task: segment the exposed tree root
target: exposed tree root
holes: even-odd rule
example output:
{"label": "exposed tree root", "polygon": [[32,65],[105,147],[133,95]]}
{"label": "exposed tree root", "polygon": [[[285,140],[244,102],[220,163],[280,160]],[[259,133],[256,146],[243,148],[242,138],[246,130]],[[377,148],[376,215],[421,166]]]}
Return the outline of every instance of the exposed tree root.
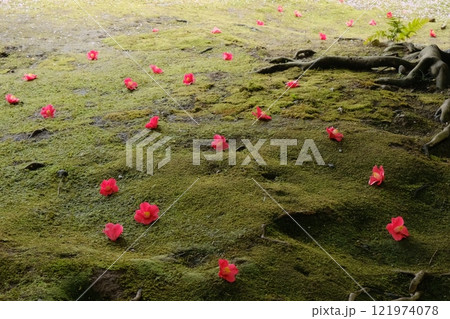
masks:
{"label": "exposed tree root", "polygon": [[315,60],[307,62],[296,61],[276,64],[272,66],[266,67],[255,72],[262,74],[268,74],[286,70],[295,67],[303,69],[346,69],[358,71],[368,71],[374,68],[388,66],[398,68],[401,64],[408,70],[412,70],[416,65],[416,63],[405,60],[401,58],[388,56],[351,57],[331,56],[324,56]]}
{"label": "exposed tree root", "polygon": [[441,124],[442,123],[450,122],[450,98],[444,101],[444,102],[435,113],[435,118],[440,120]]}
{"label": "exposed tree root", "polygon": [[416,292],[411,296],[409,297],[402,297],[397,299],[391,300],[394,301],[417,301],[420,297],[422,292],[418,291]]}
{"label": "exposed tree root", "polygon": [[376,83],[393,85],[401,87],[412,87],[422,80],[426,74],[430,73],[432,77],[436,79],[436,87],[439,89],[445,89],[449,83],[449,68],[448,64],[450,61],[450,54],[442,51],[435,45],[430,45],[423,49],[418,56],[419,62],[408,74],[407,76],[401,79],[383,78],[376,80]]}
{"label": "exposed tree root", "polygon": [[136,294],[136,296],[132,299],[130,300],[133,301],[140,301],[142,297],[142,289],[139,289]]}
{"label": "exposed tree root", "polygon": [[370,289],[368,288],[364,288],[363,286],[363,288],[355,292],[350,293],[349,296],[348,301],[355,301],[358,296],[362,293],[364,292],[365,293],[370,291]]}
{"label": "exposed tree root", "polygon": [[[305,57],[306,50],[302,50],[296,53],[294,60],[287,58],[278,58],[274,60],[275,65],[263,68],[255,72],[262,74],[268,74],[283,71],[291,68],[312,69],[346,69],[358,71],[369,71],[374,68],[383,67],[393,67],[397,69],[401,66],[409,73],[403,78],[399,79],[391,78],[383,78],[376,80],[377,83],[384,84],[393,85],[401,87],[413,87],[424,78],[427,74],[436,79],[436,87],[439,89],[444,89],[449,85],[450,77],[450,72],[449,68],[450,60],[450,53],[440,50],[438,46],[434,45],[427,46],[418,53],[418,48],[410,43],[405,43],[400,45],[394,45],[388,48],[405,48],[410,54],[404,58],[392,56],[347,57],[339,56],[324,56],[312,61],[303,62],[298,60]],[[417,58],[419,61],[412,61]]]}
{"label": "exposed tree root", "polygon": [[450,137],[450,123],[449,125],[445,127],[442,131],[434,136],[432,140],[427,143],[423,146],[423,150],[426,155],[429,156],[429,148],[431,148],[437,144],[441,142]]}

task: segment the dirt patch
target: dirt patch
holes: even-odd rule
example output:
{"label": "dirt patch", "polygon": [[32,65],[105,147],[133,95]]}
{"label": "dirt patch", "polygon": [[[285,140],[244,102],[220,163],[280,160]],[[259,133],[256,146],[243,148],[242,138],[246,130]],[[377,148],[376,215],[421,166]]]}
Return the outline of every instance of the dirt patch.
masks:
{"label": "dirt patch", "polygon": [[123,291],[119,283],[122,272],[118,271],[108,271],[103,275],[104,270],[98,270],[91,278],[91,283],[98,279],[101,275],[102,276],[97,282],[85,295],[81,300],[93,300],[102,301],[121,300],[123,295]]}
{"label": "dirt patch", "polygon": [[204,263],[207,259],[210,254],[210,252],[203,249],[195,248],[191,248],[184,250],[180,250],[170,256],[188,267],[193,268],[198,266]]}
{"label": "dirt patch", "polygon": [[50,138],[53,133],[44,128],[41,128],[29,133],[21,133],[9,135],[6,135],[1,138],[0,137],[0,142],[7,141],[5,140],[10,140],[18,142],[20,141],[27,140],[38,141]]}

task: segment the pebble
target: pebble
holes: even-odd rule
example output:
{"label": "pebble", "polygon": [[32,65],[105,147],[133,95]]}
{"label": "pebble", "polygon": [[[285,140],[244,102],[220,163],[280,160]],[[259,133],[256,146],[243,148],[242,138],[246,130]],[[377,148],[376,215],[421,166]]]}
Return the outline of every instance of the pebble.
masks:
{"label": "pebble", "polygon": [[61,178],[66,177],[68,176],[68,172],[66,171],[67,170],[61,169],[57,171],[58,176]]}

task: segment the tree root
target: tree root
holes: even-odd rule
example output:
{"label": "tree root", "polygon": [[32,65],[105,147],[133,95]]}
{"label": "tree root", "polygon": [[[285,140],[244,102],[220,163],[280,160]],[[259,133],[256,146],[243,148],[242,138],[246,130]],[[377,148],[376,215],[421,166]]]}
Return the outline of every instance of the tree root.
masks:
{"label": "tree root", "polygon": [[142,289],[140,288],[137,292],[135,297],[132,299],[130,300],[133,301],[140,301],[142,297]]}
{"label": "tree root", "polygon": [[[280,58],[273,60],[277,64],[257,70],[256,73],[265,74],[269,74],[287,70],[291,68],[312,69],[345,69],[359,71],[369,71],[374,68],[383,67],[393,67],[397,69],[401,66],[409,73],[402,79],[386,78],[380,78],[374,82],[381,84],[394,85],[400,87],[412,87],[421,82],[425,75],[429,74],[436,79],[436,87],[439,89],[444,89],[449,85],[450,79],[450,53],[442,51],[435,45],[429,45],[424,48],[417,54],[418,48],[412,44],[408,43],[400,46],[396,45],[387,48],[405,48],[410,54],[405,58],[400,58],[393,56],[344,57],[342,56],[324,56],[312,61],[303,62],[298,59],[303,58],[307,50],[301,50],[294,55],[294,60],[287,58],[280,59]],[[418,61],[411,61],[417,57]]]}
{"label": "tree root", "polygon": [[441,123],[443,123],[450,122],[450,98],[446,100],[445,100],[443,104],[439,107],[435,114],[435,119],[439,119]]}
{"label": "tree root", "polygon": [[394,301],[416,301],[420,298],[421,294],[421,293],[422,292],[419,291],[415,292],[412,296],[408,297],[401,297],[397,299],[391,300]]}
{"label": "tree root", "polygon": [[308,49],[301,49],[303,50],[298,50],[295,54],[293,58],[294,60],[298,60],[307,58],[313,56],[316,52],[312,50]]}
{"label": "tree root", "polygon": [[[449,124],[440,132],[435,135],[432,139],[432,140],[425,144],[422,148],[424,152],[428,157],[429,155],[429,148],[433,147],[437,144],[443,141],[448,138],[449,138],[450,134],[450,124]],[[450,122],[450,99],[446,99],[443,104],[439,107],[434,116],[436,120],[440,120],[441,123],[445,123]]]}
{"label": "tree root", "polygon": [[364,292],[365,293],[370,291],[370,288],[364,288],[363,286],[363,288],[355,292],[350,293],[349,296],[348,301],[355,301],[357,296],[358,296],[362,293]]}
{"label": "tree root", "polygon": [[404,59],[396,57],[384,56],[354,57],[328,56],[324,56],[315,60],[307,62],[296,61],[276,64],[272,66],[266,67],[256,71],[256,73],[264,74],[268,74],[283,71],[295,67],[303,69],[346,69],[358,71],[369,71],[374,68],[387,66],[398,68],[401,64],[408,70],[412,70],[416,65],[416,63],[408,61]]}
{"label": "tree root", "polygon": [[450,123],[449,125],[445,127],[442,131],[434,136],[431,141],[430,141],[424,145],[423,146],[423,150],[426,155],[429,156],[429,148],[431,148],[435,146],[437,144],[441,142],[450,137]]}

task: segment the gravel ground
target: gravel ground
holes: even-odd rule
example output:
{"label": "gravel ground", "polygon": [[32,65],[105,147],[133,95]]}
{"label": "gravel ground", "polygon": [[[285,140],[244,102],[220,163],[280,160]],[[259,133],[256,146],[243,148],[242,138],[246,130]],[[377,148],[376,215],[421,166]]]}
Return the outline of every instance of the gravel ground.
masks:
{"label": "gravel ground", "polygon": [[438,20],[445,21],[450,19],[450,0],[376,0],[344,0],[344,4],[350,5],[356,8],[366,10],[377,8],[384,12],[392,11],[394,15],[407,18],[420,17],[436,18]]}

